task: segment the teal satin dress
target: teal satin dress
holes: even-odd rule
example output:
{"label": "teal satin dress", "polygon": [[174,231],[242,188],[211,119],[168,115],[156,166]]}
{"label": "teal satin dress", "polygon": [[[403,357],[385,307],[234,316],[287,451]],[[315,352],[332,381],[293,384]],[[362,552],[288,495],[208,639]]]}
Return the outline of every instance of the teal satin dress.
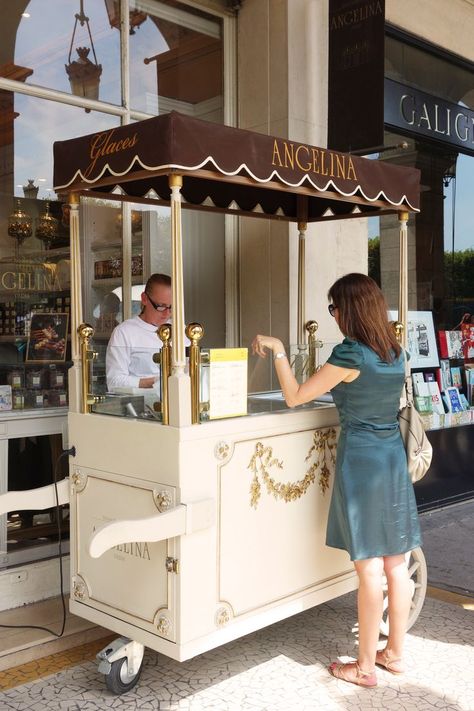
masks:
{"label": "teal satin dress", "polygon": [[340,382],[331,392],[340,416],[341,430],[337,449],[336,472],[328,520],[326,542],[328,546],[346,550],[353,560],[405,553],[421,545],[421,535],[413,486],[408,473],[406,455],[397,420],[400,394],[404,378],[404,360],[402,355],[391,363],[386,363],[368,346],[347,338],[334,348],[327,362],[337,366],[360,370],[359,378],[349,383]]}

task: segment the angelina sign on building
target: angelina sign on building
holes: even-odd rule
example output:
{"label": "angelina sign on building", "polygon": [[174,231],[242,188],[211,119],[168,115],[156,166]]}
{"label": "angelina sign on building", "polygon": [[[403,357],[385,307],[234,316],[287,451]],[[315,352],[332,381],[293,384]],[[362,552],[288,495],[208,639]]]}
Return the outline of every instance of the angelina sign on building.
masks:
{"label": "angelina sign on building", "polygon": [[384,0],[329,0],[329,58],[328,81],[328,148],[340,151],[351,151],[376,146],[383,144],[384,103],[384,40],[385,6]]}

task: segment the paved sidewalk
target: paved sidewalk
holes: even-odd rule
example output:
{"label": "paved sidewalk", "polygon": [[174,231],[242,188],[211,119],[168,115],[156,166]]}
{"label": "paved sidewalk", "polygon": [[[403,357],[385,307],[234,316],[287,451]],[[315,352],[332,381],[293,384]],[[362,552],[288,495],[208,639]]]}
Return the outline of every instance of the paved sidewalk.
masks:
{"label": "paved sidewalk", "polygon": [[474,500],[454,505],[421,515],[420,520],[423,533],[423,550],[427,561],[429,585],[474,596]]}
{"label": "paved sidewalk", "polygon": [[337,599],[181,664],[147,650],[141,679],[137,687],[125,696],[115,697],[109,694],[94,662],[89,661],[31,683],[0,693],[0,709],[22,711],[100,711],[108,709],[151,711],[321,711],[382,709],[389,711],[472,711],[474,707],[474,661],[473,634],[474,611],[427,597],[419,620],[408,635],[406,658],[410,671],[401,678],[380,670],[378,688],[367,691],[334,679],[326,672],[327,665],[339,655],[356,655],[355,619],[355,593]]}

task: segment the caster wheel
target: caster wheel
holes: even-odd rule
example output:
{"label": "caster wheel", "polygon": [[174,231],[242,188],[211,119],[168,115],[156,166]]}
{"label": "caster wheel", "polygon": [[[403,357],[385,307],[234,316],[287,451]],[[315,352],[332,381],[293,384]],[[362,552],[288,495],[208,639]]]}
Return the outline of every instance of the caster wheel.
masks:
{"label": "caster wheel", "polygon": [[141,674],[142,668],[142,663],[136,673],[130,675],[128,672],[128,662],[126,657],[124,657],[113,662],[112,662],[110,671],[105,677],[106,686],[110,692],[116,695],[121,695],[131,690],[137,683]]}
{"label": "caster wheel", "polygon": [[[422,609],[426,594],[427,580],[427,568],[425,558],[421,548],[416,548],[405,555],[410,577],[410,582],[412,593],[411,605],[407,627],[407,631],[414,625]],[[381,635],[388,636],[389,632],[388,597],[386,580],[384,580],[384,592],[383,615],[380,627]]]}

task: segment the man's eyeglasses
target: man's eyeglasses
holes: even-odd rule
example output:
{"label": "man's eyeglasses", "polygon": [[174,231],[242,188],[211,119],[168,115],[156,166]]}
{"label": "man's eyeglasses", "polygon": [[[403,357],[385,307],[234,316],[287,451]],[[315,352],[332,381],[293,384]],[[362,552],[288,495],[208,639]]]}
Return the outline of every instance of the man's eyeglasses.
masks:
{"label": "man's eyeglasses", "polygon": [[148,300],[154,309],[159,312],[163,312],[167,310],[171,312],[172,306],[172,305],[160,303],[155,303],[151,298],[147,292],[146,296],[147,295]]}
{"label": "man's eyeglasses", "polygon": [[338,308],[333,304],[329,304],[328,306],[328,310],[331,316],[334,317],[336,308]]}

